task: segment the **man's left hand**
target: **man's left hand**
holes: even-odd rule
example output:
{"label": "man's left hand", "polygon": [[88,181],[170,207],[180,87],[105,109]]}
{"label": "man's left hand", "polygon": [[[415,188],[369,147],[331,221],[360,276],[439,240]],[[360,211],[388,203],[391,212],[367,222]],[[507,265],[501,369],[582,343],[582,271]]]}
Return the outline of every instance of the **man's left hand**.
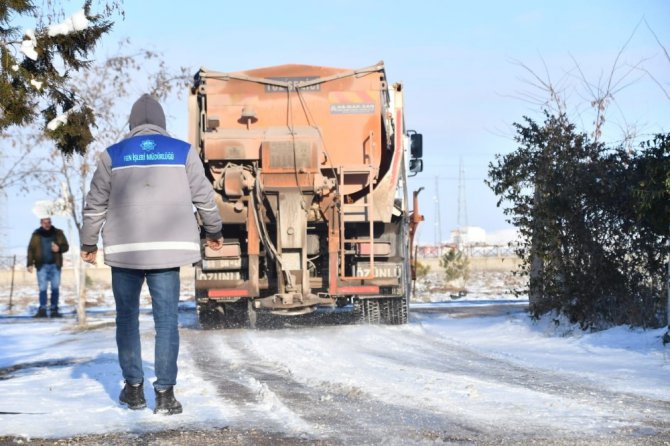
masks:
{"label": "man's left hand", "polygon": [[51,251],[55,253],[60,251],[60,249],[58,245],[56,243],[52,242],[51,245]]}
{"label": "man's left hand", "polygon": [[220,238],[215,240],[210,239],[206,239],[206,243],[209,248],[216,251],[220,250],[223,246],[223,237]]}
{"label": "man's left hand", "polygon": [[80,255],[83,261],[90,264],[96,264],[97,251],[89,252],[80,251]]}

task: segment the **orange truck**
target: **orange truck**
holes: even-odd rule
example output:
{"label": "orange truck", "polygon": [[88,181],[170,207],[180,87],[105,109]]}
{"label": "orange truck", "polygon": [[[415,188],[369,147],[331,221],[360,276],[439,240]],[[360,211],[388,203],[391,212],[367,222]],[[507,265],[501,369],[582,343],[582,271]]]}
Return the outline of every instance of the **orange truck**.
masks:
{"label": "orange truck", "polygon": [[197,148],[216,195],[216,202],[224,223],[224,248],[215,252],[203,245],[203,260],[196,268],[195,290],[198,316],[202,325],[255,324],[260,312],[283,316],[307,314],[322,306],[351,306],[359,322],[405,324],[408,317],[413,233],[420,219],[415,192],[411,211],[406,177],[422,171],[422,135],[405,129],[402,84],[388,84],[383,61],[371,66],[356,70],[293,64],[226,73],[202,69],[195,75],[189,98],[189,141]]}

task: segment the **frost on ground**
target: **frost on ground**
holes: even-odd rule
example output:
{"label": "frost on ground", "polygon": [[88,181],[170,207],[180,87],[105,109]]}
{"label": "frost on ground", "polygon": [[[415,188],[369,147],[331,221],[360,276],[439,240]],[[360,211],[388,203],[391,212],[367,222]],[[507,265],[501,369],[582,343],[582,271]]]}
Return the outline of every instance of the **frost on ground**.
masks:
{"label": "frost on ground", "polygon": [[[8,286],[0,286],[0,317],[20,318],[32,316],[36,313],[38,306],[38,294],[37,283],[33,286],[23,286],[12,289]],[[94,318],[98,315],[114,311],[114,299],[111,287],[100,284],[92,284],[87,286],[86,297],[86,305],[87,314]],[[77,298],[78,294],[73,286],[64,285],[60,287],[60,302],[59,307],[64,315],[74,316],[78,303]],[[194,295],[194,281],[182,278],[181,283],[180,300],[184,303],[193,301]],[[150,308],[151,298],[146,285],[142,289],[140,297],[140,305],[145,308]]]}
{"label": "frost on ground", "polygon": [[467,279],[459,279],[447,282],[444,277],[444,272],[434,268],[429,271],[427,275],[418,279],[413,287],[413,299],[418,302],[444,302],[464,298],[494,300],[526,299],[526,278],[511,271],[488,270],[471,270]]}

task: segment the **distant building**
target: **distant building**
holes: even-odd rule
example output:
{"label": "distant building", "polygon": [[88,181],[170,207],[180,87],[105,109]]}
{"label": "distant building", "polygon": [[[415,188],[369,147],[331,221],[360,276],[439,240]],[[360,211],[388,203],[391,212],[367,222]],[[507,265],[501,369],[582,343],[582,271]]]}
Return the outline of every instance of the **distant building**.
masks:
{"label": "distant building", "polygon": [[438,246],[434,245],[417,245],[416,250],[418,257],[439,257],[446,253],[450,250],[459,248],[454,243],[443,243]]}
{"label": "distant building", "polygon": [[486,231],[482,228],[474,226],[467,226],[458,228],[451,231],[451,241],[459,247],[459,249],[465,246],[479,245],[486,244]]}

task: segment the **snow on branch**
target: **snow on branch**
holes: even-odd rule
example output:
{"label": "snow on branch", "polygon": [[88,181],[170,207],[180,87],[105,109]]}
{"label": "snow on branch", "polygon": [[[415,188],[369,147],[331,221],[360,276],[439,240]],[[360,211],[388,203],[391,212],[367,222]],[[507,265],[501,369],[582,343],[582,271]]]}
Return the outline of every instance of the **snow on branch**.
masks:
{"label": "snow on branch", "polygon": [[37,45],[37,42],[34,31],[31,29],[27,29],[24,34],[24,37],[28,37],[22,41],[20,50],[25,56],[33,60],[37,60],[38,56],[36,49]]}
{"label": "snow on branch", "polygon": [[69,115],[74,111],[74,108],[72,108],[54,118],[47,124],[47,129],[54,131],[62,125],[63,125],[67,124]]}
{"label": "snow on branch", "polygon": [[51,25],[48,28],[48,36],[53,37],[59,35],[66,35],[74,32],[81,31],[89,27],[89,21],[83,9],[81,9],[62,22],[57,24]]}

